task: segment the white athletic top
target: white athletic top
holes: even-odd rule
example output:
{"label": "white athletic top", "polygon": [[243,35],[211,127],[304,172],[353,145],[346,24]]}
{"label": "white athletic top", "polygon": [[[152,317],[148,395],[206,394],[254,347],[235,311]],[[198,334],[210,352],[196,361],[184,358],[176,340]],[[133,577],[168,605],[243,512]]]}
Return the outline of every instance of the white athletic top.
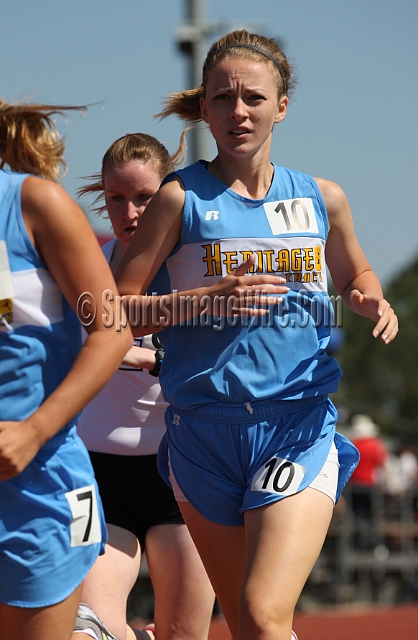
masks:
{"label": "white athletic top", "polygon": [[[134,456],[156,454],[161,439],[165,431],[164,413],[167,406],[162,397],[160,385],[157,378],[150,376],[149,371],[122,365],[107,384],[83,411],[77,426],[79,434],[89,451]],[[135,345],[156,350],[152,342],[152,335],[135,339]],[[116,243],[116,238],[103,245],[103,252],[109,263]]]}

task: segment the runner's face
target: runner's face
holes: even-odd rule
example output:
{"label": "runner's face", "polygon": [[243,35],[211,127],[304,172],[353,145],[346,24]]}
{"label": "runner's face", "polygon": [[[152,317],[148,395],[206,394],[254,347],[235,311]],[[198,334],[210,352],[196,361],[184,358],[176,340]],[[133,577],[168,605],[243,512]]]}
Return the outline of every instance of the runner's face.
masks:
{"label": "runner's face", "polygon": [[133,160],[126,163],[122,163],[105,168],[104,173],[104,191],[106,207],[115,235],[124,246],[128,247],[135,231],[139,219],[142,215],[147,205],[160,186],[161,179],[155,169],[154,165],[137,160]]}
{"label": "runner's face", "polygon": [[270,63],[258,62],[252,59],[235,56],[231,56],[218,64],[209,72],[205,95],[200,101],[202,118],[209,125],[219,150],[237,156],[252,154],[266,147],[269,152],[273,125],[285,117],[288,99],[284,96],[278,99],[278,81]]}

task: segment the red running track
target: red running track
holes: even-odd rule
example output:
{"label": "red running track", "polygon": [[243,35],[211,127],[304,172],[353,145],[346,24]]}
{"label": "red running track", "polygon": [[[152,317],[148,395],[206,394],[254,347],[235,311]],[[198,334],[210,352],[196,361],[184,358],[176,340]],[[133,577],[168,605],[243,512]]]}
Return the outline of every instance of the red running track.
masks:
{"label": "red running track", "polygon": [[[418,604],[405,605],[389,608],[382,608],[347,610],[329,610],[311,614],[296,613],[293,627],[300,640],[418,640]],[[230,636],[225,622],[221,619],[213,618],[208,640],[230,640]]]}

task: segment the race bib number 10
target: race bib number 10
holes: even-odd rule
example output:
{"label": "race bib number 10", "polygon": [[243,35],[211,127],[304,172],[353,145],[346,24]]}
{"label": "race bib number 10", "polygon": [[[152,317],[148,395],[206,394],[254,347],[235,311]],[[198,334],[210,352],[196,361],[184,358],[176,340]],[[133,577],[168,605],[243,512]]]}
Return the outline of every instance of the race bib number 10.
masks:
{"label": "race bib number 10", "polygon": [[102,538],[99,514],[98,515],[97,498],[94,484],[68,492],[65,494],[70,506],[73,518],[70,525],[71,543],[72,547],[88,545],[101,542]]}
{"label": "race bib number 10", "polygon": [[313,234],[318,234],[318,225],[313,204],[311,198],[299,198],[265,203],[264,207],[273,235],[282,235],[300,233]]}
{"label": "race bib number 10", "polygon": [[297,492],[305,474],[305,467],[285,459],[273,457],[258,470],[253,478],[251,485],[251,490],[279,494],[283,496],[288,496]]}

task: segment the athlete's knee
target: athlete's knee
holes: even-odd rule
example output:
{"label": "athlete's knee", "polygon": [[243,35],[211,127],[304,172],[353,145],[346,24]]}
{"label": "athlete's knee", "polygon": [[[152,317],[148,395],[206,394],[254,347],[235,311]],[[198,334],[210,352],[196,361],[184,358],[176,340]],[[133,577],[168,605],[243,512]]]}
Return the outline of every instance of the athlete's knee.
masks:
{"label": "athlete's knee", "polygon": [[239,640],[265,640],[269,639],[280,640],[289,640],[291,636],[291,631],[294,608],[288,605],[277,602],[277,599],[271,598],[264,596],[243,597],[240,599],[239,614],[239,631],[238,636]]}
{"label": "athlete's knee", "polygon": [[263,619],[259,616],[244,616],[239,618],[238,633],[238,640],[291,640],[292,634],[292,625],[291,620],[279,620],[272,616],[268,616]]}

